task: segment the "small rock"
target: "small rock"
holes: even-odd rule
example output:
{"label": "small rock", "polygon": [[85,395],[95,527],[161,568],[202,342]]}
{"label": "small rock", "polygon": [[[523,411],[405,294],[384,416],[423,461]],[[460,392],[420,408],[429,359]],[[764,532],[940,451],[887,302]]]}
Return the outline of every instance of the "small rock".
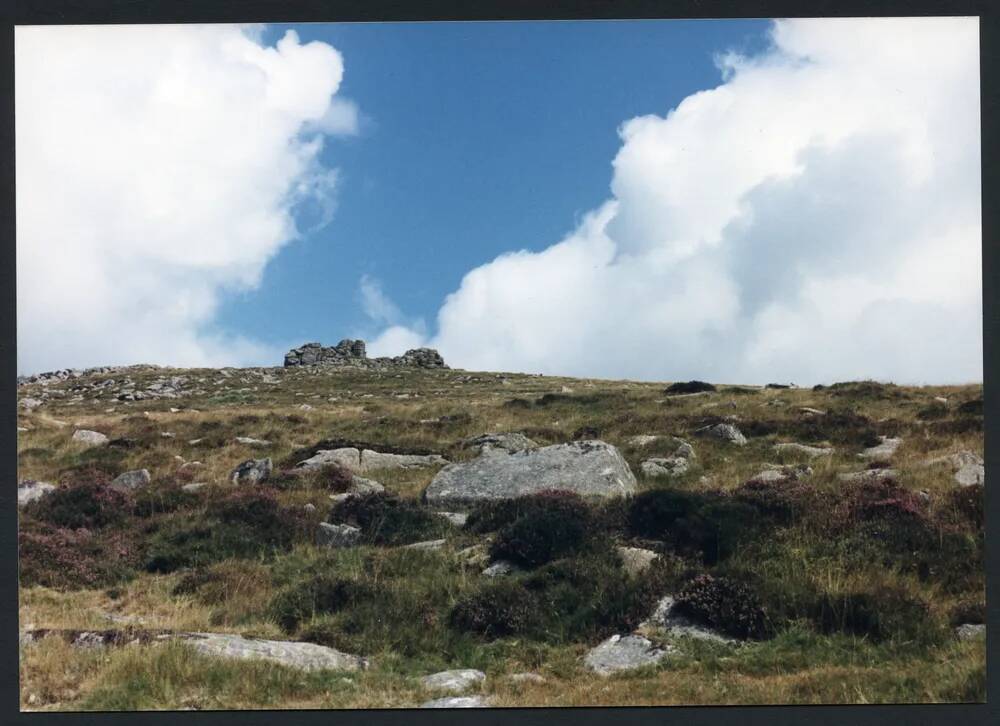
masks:
{"label": "small rock", "polygon": [[658,440],[661,437],[654,435],[645,434],[631,437],[628,442],[631,445],[635,447],[645,447]]}
{"label": "small rock", "polygon": [[436,699],[428,701],[422,704],[420,708],[482,708],[487,707],[488,703],[485,699],[479,696],[465,697],[449,697]]}
{"label": "small rock", "polygon": [[822,416],[826,415],[826,411],[820,410],[815,408],[807,407],[801,407],[800,410],[801,412],[809,415]]}
{"label": "small rock", "polygon": [[712,629],[699,624],[676,612],[676,602],[673,596],[668,595],[662,598],[658,603],[653,615],[639,627],[656,627],[664,630],[674,637],[687,637],[723,643],[734,643],[736,640]]}
{"label": "small rock", "polygon": [[498,560],[482,571],[482,575],[489,578],[509,575],[519,570],[512,562],[504,560]]}
{"label": "small rock", "polygon": [[175,438],[175,434],[172,432],[161,432],[160,436],[163,438],[171,438],[169,439]]}
{"label": "small rock", "polygon": [[538,684],[545,683],[546,679],[539,674],[531,672],[525,672],[523,673],[515,673],[510,675],[509,679],[517,683],[534,683]]}
{"label": "small rock", "polygon": [[272,463],[270,458],[257,460],[251,459],[243,462],[234,469],[230,475],[230,481],[235,484],[256,484],[266,480],[270,477],[272,470]]}
{"label": "small rock", "polygon": [[317,534],[317,545],[335,548],[340,548],[349,547],[357,545],[360,540],[361,532],[359,528],[344,524],[333,524],[325,522],[320,522]]}
{"label": "small rock", "polygon": [[640,468],[644,475],[651,477],[657,477],[661,476],[676,477],[685,474],[689,468],[688,459],[676,456],[667,458],[652,458],[641,462]]}
{"label": "small rock", "polygon": [[427,550],[434,550],[441,549],[446,543],[446,539],[439,539],[435,540],[423,541],[409,544],[404,546],[405,549]]}
{"label": "small rock", "polygon": [[458,693],[466,690],[478,683],[485,681],[486,675],[479,670],[469,669],[458,669],[439,672],[424,677],[420,680],[423,687],[432,690],[444,690]]}
{"label": "small rock", "polygon": [[303,510],[310,512],[316,511],[316,507],[314,504],[310,503],[305,503],[307,504],[303,505]]}
{"label": "small rock", "polygon": [[628,670],[655,664],[672,651],[655,647],[649,639],[636,635],[614,635],[589,651],[584,660],[587,667],[600,675],[609,675],[617,671]]}
{"label": "small rock", "polygon": [[955,630],[955,634],[958,639],[963,641],[977,639],[985,636],[986,632],[986,628],[985,624],[971,624],[967,623],[958,626]]}
{"label": "small rock", "polygon": [[49,483],[30,480],[25,480],[18,484],[17,503],[19,507],[26,505],[30,502],[38,500],[56,489],[55,486]]}
{"label": "small rock", "polygon": [[132,491],[150,484],[151,478],[149,471],[145,469],[140,469],[123,473],[114,479],[110,484],[110,488],[120,491]]}
{"label": "small rock", "polygon": [[617,550],[622,563],[623,569],[631,576],[637,576],[646,570],[659,555],[655,552],[647,549],[631,547],[619,546]]}
{"label": "small rock", "polygon": [[890,468],[885,468],[881,469],[868,469],[857,472],[843,473],[838,474],[838,480],[849,483],[858,483],[873,482],[883,480],[894,482],[898,481],[898,471]]}
{"label": "small rock", "polygon": [[108,441],[108,437],[101,433],[88,430],[78,430],[72,435],[72,440],[89,447],[105,445]]}
{"label": "small rock", "polygon": [[858,457],[865,460],[877,462],[888,462],[902,443],[902,438],[892,438],[880,436],[881,443],[876,446],[868,448],[858,454]]}
{"label": "small rock", "polygon": [[309,411],[313,410],[313,406],[304,403],[298,406],[299,410],[305,411]]}
{"label": "small rock", "polygon": [[181,489],[186,492],[193,493],[199,491],[209,485],[205,482],[194,482],[182,485]]}
{"label": "small rock", "polygon": [[443,517],[456,527],[463,527],[467,521],[468,517],[467,513],[439,511],[434,513]]}
{"label": "small rock", "polygon": [[734,425],[725,423],[714,424],[694,431],[697,435],[707,436],[731,443],[740,446],[746,445],[747,440],[743,434]]}
{"label": "small rock", "polygon": [[487,448],[500,449],[512,453],[520,451],[537,449],[539,445],[520,432],[508,432],[506,433],[487,433],[465,440],[462,445],[469,448],[478,448],[482,451]]}
{"label": "small rock", "polygon": [[188,440],[187,444],[192,445],[196,445],[200,443],[205,439],[202,438],[197,438],[189,440]]}
{"label": "small rock", "polygon": [[798,454],[802,454],[810,458],[824,456],[828,456],[835,452],[833,447],[818,447],[806,445],[798,443],[778,443],[773,446],[774,451],[781,453],[789,452]]}
{"label": "small rock", "polygon": [[948,398],[939,396],[933,398],[933,400],[939,403],[946,404],[948,403]]}
{"label": "small rock", "polygon": [[753,480],[764,482],[776,482],[797,481],[813,474],[812,468],[803,464],[784,465],[770,464],[765,464],[763,469],[754,476]]}
{"label": "small rock", "polygon": [[241,437],[235,437],[235,442],[244,445],[254,447],[264,447],[271,446],[271,442],[266,440],[257,439],[250,437]]}

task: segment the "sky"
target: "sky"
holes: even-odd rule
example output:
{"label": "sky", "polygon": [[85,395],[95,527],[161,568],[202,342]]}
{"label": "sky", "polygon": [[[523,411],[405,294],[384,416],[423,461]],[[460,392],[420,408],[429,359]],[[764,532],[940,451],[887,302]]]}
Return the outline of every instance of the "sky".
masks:
{"label": "sky", "polygon": [[159,26],[18,27],[15,33],[18,326],[18,372],[142,362],[187,366],[280,365],[284,351],[305,342],[365,338],[371,355],[397,355],[414,346],[436,346],[452,367],[610,378],[816,383],[869,377],[911,384],[982,380],[982,304],[978,26],[975,18],[864,19]]}

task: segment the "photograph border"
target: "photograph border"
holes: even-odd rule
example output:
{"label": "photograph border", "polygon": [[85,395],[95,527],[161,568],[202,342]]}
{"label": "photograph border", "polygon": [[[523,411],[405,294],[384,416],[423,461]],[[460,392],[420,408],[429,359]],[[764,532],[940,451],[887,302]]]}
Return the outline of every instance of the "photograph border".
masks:
{"label": "photograph border", "polygon": [[[477,0],[428,0],[422,1],[378,0],[16,0],[4,12],[0,53],[3,62],[0,78],[2,177],[0,285],[4,297],[0,312],[0,370],[7,413],[0,418],[0,434],[12,448],[2,459],[2,479],[16,482],[16,326],[14,82],[14,26],[33,24],[88,24],[259,22],[324,22],[744,18],[955,15],[980,17],[980,68],[981,108],[985,449],[986,471],[1000,471],[1000,388],[987,384],[988,372],[1000,370],[998,286],[997,204],[990,204],[1000,186],[1000,149],[997,142],[1000,16],[994,3],[981,1],[823,0],[792,2],[788,0]],[[995,673],[1000,629],[999,546],[989,523],[1000,520],[1000,496],[986,486],[987,645],[987,704],[770,706],[572,707],[431,711],[415,709],[185,712],[184,718],[203,724],[272,724],[277,714],[301,724],[387,724],[405,720],[416,725],[457,723],[574,726],[619,722],[655,724],[667,721],[689,724],[720,724],[738,722],[746,726],[794,723],[867,725],[894,721],[904,724],[958,723],[967,726],[1000,722],[1000,687]],[[8,484],[0,499],[0,550],[8,554],[0,560],[0,650],[9,656],[0,660],[0,724],[82,723],[176,724],[178,712],[54,713],[21,713],[19,709],[17,546],[17,509],[14,488]]]}

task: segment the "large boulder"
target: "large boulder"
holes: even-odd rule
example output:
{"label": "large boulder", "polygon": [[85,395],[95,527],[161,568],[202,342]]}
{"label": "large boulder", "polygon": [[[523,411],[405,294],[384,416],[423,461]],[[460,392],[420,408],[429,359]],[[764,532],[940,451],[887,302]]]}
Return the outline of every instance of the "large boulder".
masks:
{"label": "large boulder", "polygon": [[438,473],[424,492],[425,501],[436,505],[467,506],[483,501],[508,499],[549,490],[569,490],[582,496],[607,498],[633,494],[636,489],[636,480],[624,458],[616,448],[602,441],[593,440],[567,443],[511,453],[487,446],[474,460],[449,464]]}
{"label": "large boulder", "polygon": [[99,432],[88,430],[76,430],[72,437],[72,440],[85,446],[90,447],[106,445],[109,440],[107,436]]}
{"label": "large boulder", "polygon": [[354,447],[344,447],[331,450],[321,450],[311,457],[299,463],[295,469],[307,471],[317,469],[332,465],[339,465],[355,473],[361,473],[381,469],[413,469],[429,467],[447,463],[446,459],[436,454],[427,455],[384,453],[368,449],[360,450]]}

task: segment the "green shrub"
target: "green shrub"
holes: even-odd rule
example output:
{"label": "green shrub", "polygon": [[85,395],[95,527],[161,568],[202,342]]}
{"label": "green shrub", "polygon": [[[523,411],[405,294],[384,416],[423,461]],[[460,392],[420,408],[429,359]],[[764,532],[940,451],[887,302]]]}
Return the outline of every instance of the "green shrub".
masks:
{"label": "green shrub", "polygon": [[939,402],[935,402],[919,410],[916,415],[917,419],[926,421],[942,419],[948,416],[949,411],[947,406]]}
{"label": "green shrub", "polygon": [[711,392],[717,390],[715,385],[706,382],[695,380],[685,382],[676,382],[667,387],[664,392],[669,395],[684,394],[703,392]]}
{"label": "green shrub", "polygon": [[738,638],[762,639],[769,634],[770,627],[764,612],[756,596],[746,585],[724,577],[715,577],[706,574],[695,577],[677,593],[675,609],[681,614]]}
{"label": "green shrub", "polygon": [[597,526],[596,520],[589,509],[582,501],[562,496],[536,497],[531,509],[500,529],[491,547],[491,557],[495,560],[505,559],[524,567],[533,568],[556,559],[609,547],[609,540]]}
{"label": "green shrub", "polygon": [[903,639],[921,638],[935,630],[928,622],[929,610],[925,603],[914,598],[900,587],[880,586],[868,591],[863,591],[833,594],[825,593],[817,599],[812,616],[813,621],[821,632],[827,633],[838,632],[867,637],[876,643],[890,638]]}
{"label": "green shrub", "polygon": [[133,494],[133,505],[132,510],[136,517],[146,518],[196,506],[200,499],[194,492],[185,492],[176,482],[163,486],[149,486],[141,488]]}
{"label": "green shrub", "polygon": [[444,518],[417,502],[400,498],[392,494],[372,493],[346,499],[336,504],[331,511],[328,520],[333,523],[348,523],[361,528],[363,541],[369,544],[390,546],[403,545],[439,537],[447,533],[451,526]]}
{"label": "green shrub", "polygon": [[490,639],[519,634],[527,634],[540,629],[543,615],[541,604],[517,580],[503,580],[486,585],[480,590],[458,601],[450,612],[449,624],[458,631],[474,633]]}
{"label": "green shrub", "polygon": [[272,615],[285,632],[293,633],[304,620],[308,620],[319,614],[327,614],[336,612],[356,600],[372,596],[372,588],[362,583],[326,575],[318,575],[296,584],[283,590],[274,597],[269,608]]}

